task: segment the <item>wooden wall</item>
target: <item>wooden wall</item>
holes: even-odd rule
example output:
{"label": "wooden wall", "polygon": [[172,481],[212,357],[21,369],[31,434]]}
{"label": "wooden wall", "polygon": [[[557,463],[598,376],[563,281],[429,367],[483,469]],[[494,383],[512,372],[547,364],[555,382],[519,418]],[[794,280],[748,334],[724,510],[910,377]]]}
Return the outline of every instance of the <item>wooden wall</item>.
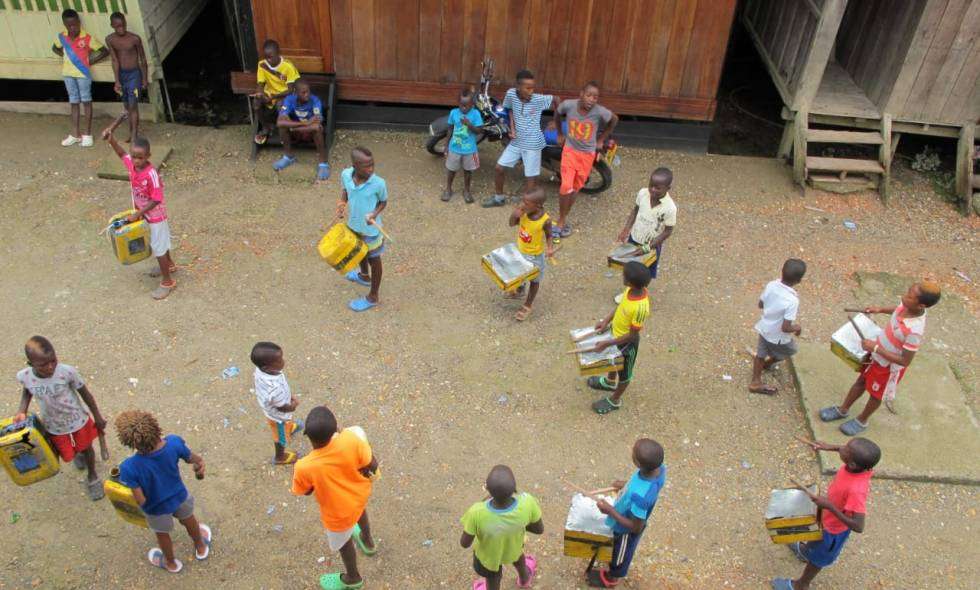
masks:
{"label": "wooden wall", "polygon": [[809,0],[747,0],[743,20],[747,31],[754,41],[768,67],[776,85],[786,104],[792,104],[803,77],[817,29],[823,0],[816,2]]}

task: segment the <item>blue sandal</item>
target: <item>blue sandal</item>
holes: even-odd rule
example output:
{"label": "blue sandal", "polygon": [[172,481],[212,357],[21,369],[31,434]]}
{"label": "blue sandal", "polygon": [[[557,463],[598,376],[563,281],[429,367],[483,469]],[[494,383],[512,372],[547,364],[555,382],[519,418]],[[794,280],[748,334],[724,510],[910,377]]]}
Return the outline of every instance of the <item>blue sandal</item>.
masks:
{"label": "blue sandal", "polygon": [[324,162],[318,163],[317,172],[317,181],[325,181],[329,179],[330,175],[330,168],[328,164]]}
{"label": "blue sandal", "polygon": [[297,158],[284,155],[272,165],[274,171],[280,171],[295,163]]}
{"label": "blue sandal", "polygon": [[369,301],[366,297],[362,297],[351,301],[348,305],[350,309],[356,312],[362,312],[370,309],[378,305],[378,303]]}
{"label": "blue sandal", "polygon": [[371,283],[368,281],[361,278],[358,270],[349,271],[345,276],[346,279],[357,284],[370,287]]}
{"label": "blue sandal", "polygon": [[795,590],[793,585],[792,580],[783,578],[778,578],[771,581],[771,586],[773,590]]}

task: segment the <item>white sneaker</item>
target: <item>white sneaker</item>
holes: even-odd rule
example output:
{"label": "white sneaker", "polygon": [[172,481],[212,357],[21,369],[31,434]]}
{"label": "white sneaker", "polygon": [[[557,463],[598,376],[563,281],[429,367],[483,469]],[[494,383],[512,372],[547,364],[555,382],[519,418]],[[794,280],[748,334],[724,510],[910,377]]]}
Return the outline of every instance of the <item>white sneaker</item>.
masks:
{"label": "white sneaker", "polygon": [[61,146],[68,147],[74,145],[82,141],[82,140],[70,134],[61,142]]}
{"label": "white sneaker", "polygon": [[91,147],[94,145],[93,136],[89,135],[83,135],[81,139],[81,147]]}

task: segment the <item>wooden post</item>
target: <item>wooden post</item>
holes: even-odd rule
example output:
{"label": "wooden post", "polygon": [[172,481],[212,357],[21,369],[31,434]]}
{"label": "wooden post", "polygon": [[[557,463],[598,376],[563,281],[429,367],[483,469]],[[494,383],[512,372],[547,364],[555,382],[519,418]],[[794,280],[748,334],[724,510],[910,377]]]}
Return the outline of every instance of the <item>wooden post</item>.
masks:
{"label": "wooden post", "polygon": [[891,140],[891,125],[892,121],[890,113],[883,113],[881,120],[881,132],[883,141],[879,150],[879,158],[883,170],[879,184],[879,192],[883,201],[887,206],[890,195],[890,170],[892,158]]}
{"label": "wooden post", "polygon": [[790,106],[791,110],[809,110],[809,106],[816,94],[831,54],[845,9],[847,4],[847,0],[824,0],[822,9],[812,41],[810,45],[802,71],[795,88],[789,89],[794,100]]}
{"label": "wooden post", "polygon": [[784,126],[783,134],[780,142],[777,154],[777,158],[783,160],[784,162],[788,160],[792,152],[794,139],[794,121],[787,121]]}
{"label": "wooden post", "polygon": [[957,149],[956,172],[956,191],[960,199],[961,210],[964,215],[969,215],[972,205],[973,192],[972,181],[972,174],[974,162],[973,156],[974,154],[975,126],[972,122],[965,124],[961,127]]}
{"label": "wooden post", "polygon": [[800,110],[795,113],[793,124],[794,128],[793,159],[793,171],[794,181],[805,187],[806,173],[807,139],[808,117],[806,110]]}

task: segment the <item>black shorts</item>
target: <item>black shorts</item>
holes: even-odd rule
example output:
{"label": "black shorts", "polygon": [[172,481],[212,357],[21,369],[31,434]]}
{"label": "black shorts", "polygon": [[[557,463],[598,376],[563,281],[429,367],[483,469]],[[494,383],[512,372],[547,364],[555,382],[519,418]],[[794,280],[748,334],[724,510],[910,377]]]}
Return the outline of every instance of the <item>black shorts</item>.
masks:
{"label": "black shorts", "polygon": [[474,553],[473,556],[473,570],[481,577],[491,579],[498,578],[502,575],[501,570],[493,571],[486,568]]}
{"label": "black shorts", "polygon": [[618,383],[630,383],[633,377],[634,368],[638,351],[638,343],[634,342],[630,342],[619,347],[624,359],[624,366],[618,373]]}

